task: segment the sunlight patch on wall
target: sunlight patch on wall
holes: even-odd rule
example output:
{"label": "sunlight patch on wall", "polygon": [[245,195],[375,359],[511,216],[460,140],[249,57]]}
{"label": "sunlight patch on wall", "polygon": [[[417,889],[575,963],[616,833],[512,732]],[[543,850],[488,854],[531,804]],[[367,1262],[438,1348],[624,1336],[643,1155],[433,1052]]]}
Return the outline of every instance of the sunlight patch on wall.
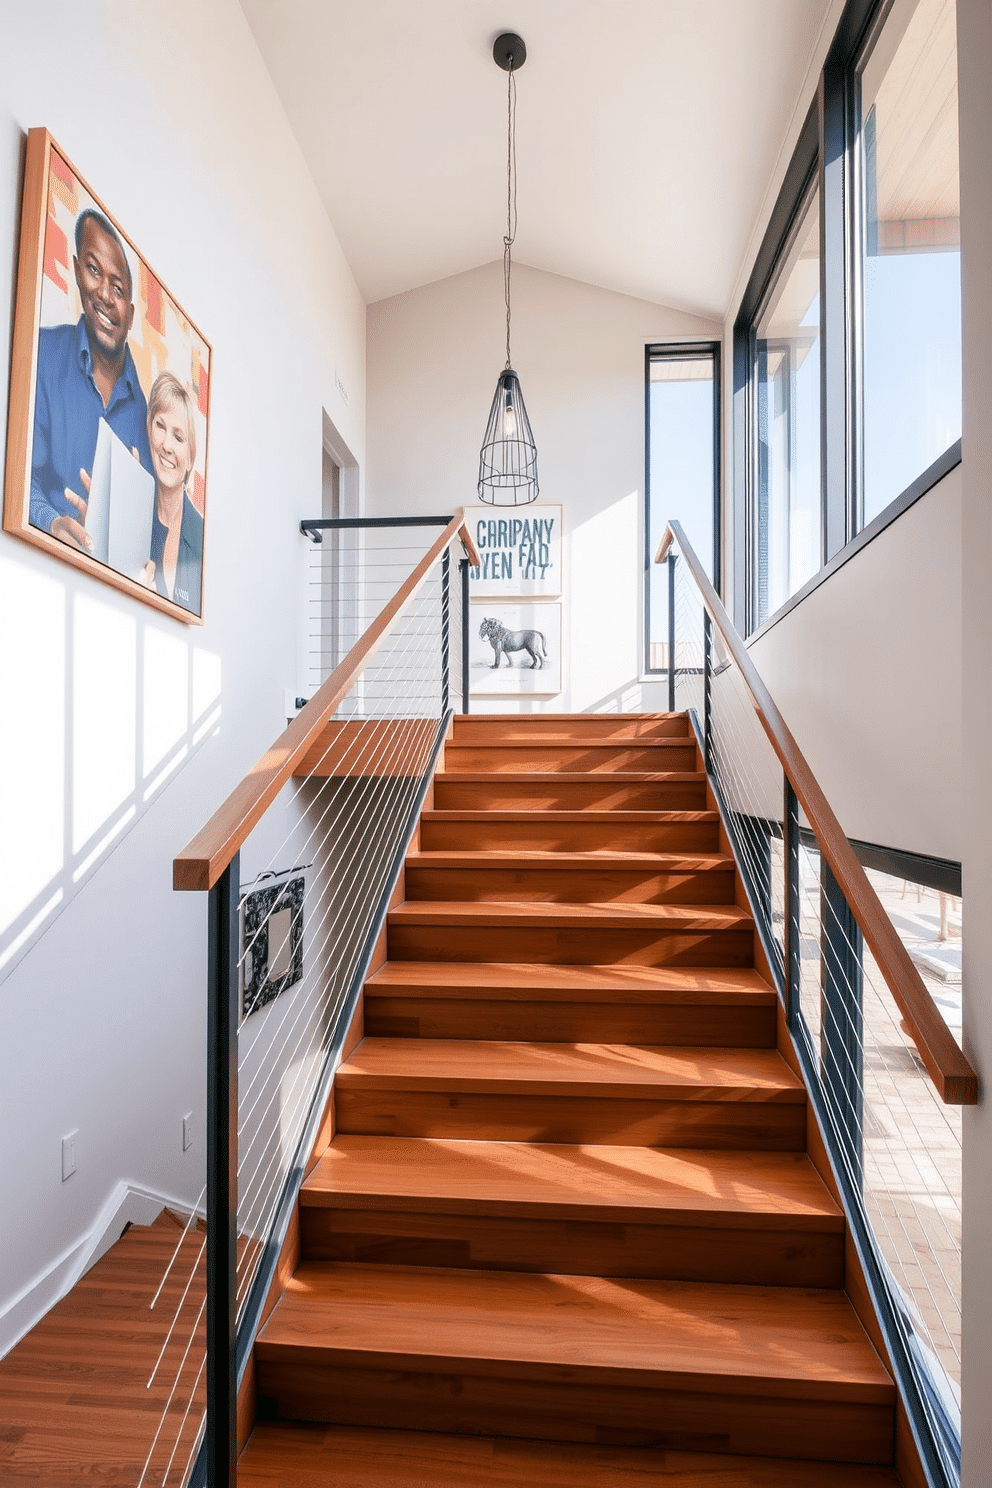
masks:
{"label": "sunlight patch on wall", "polygon": [[144,663],[143,676],[144,692],[142,777],[147,779],[165,759],[167,754],[186,734],[189,722],[189,650],[183,637],[146,627],[144,637]]}
{"label": "sunlight patch on wall", "polygon": [[73,657],[73,806],[72,839],[74,852],[81,851],[95,833],[105,829],[109,818],[131,795],[135,788],[137,673],[137,639],[135,619],[117,609],[83,595],[74,596]]}
{"label": "sunlight patch on wall", "polygon": [[623,676],[636,676],[639,669],[640,562],[641,548],[639,533],[640,493],[635,490],[573,530],[570,540],[570,555],[565,588],[570,601],[571,707],[577,711],[602,706],[606,697],[615,691],[619,664]]}
{"label": "sunlight patch on wall", "polygon": [[6,930],[63,868],[65,851],[65,585],[8,560],[0,560],[0,758],[3,762],[0,783],[0,932]]}
{"label": "sunlight patch on wall", "polygon": [[209,708],[220,698],[222,670],[220,656],[197,647],[193,651],[193,718],[194,722],[200,719]]}
{"label": "sunlight patch on wall", "polygon": [[179,773],[184,762],[217,728],[221,713],[221,661],[217,655],[192,645],[190,633],[167,628],[85,593],[72,594],[63,580],[6,557],[0,559],[0,874],[0,981],[7,977],[83,885],[92,878],[162,788]]}

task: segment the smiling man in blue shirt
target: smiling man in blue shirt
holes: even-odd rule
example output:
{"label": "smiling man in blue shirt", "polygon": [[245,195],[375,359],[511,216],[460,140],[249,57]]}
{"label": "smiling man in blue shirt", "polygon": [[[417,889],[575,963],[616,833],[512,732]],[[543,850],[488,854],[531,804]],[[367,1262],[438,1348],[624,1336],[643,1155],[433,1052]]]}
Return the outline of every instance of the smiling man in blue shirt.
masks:
{"label": "smiling man in blue shirt", "polygon": [[133,289],[130,269],[120,239],[106,216],[89,208],[77,218],[73,267],[83,309],[78,323],[41,329],[39,339],[30,505],[30,523],[82,551],[91,551],[93,544],[85,529],[86,501],[101,416],[150,473],[152,468],[147,431],[147,407],[127,340],[134,318]]}

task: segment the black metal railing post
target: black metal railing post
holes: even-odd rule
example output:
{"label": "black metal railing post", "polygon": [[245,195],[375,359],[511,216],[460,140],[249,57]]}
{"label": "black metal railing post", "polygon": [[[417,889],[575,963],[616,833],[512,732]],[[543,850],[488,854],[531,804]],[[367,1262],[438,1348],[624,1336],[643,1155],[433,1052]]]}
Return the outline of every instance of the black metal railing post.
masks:
{"label": "black metal railing post", "polygon": [[704,767],[708,775],[712,773],[712,625],[709,613],[705,608],[703,614],[704,660]]}
{"label": "black metal railing post", "polygon": [[676,555],[670,551],[667,558],[668,568],[668,712],[674,712],[676,692],[675,677],[675,571]]}
{"label": "black metal railing post", "polygon": [[459,566],[461,579],[461,626],[462,648],[462,714],[469,714],[470,696],[469,646],[469,625],[470,621],[469,604],[469,561],[467,557],[460,560]]}
{"label": "black metal railing post", "polygon": [[798,798],[787,776],[784,785],[784,862],[785,882],[784,905],[784,959],[786,1012],[789,1029],[795,1030],[800,1008],[801,947],[799,874],[800,870],[800,839]]}
{"label": "black metal railing post", "polygon": [[442,683],[441,710],[442,715],[446,714],[449,706],[450,670],[450,549],[446,548],[442,556],[441,646]]}
{"label": "black metal railing post", "polygon": [[207,1153],[206,1315],[207,1479],[210,1488],[236,1488],[236,1405],[237,1399],[236,1344],[237,1123],[238,1119],[237,1048],[238,1020],[239,853],[234,858],[210,893],[208,902]]}
{"label": "black metal railing post", "polygon": [[821,1072],[825,1090],[835,1109],[840,1133],[846,1146],[855,1182],[860,1186],[863,1168],[863,935],[844,894],[826,860],[821,857]]}

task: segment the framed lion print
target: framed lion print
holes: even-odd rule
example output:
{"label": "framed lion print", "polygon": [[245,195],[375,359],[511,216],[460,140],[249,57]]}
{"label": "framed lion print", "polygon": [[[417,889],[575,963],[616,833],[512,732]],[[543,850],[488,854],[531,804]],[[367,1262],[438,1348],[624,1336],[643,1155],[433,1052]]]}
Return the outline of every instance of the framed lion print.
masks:
{"label": "framed lion print", "polygon": [[28,135],[19,254],[3,516],[4,530],[187,623],[201,623],[203,609],[203,573],[211,362],[211,346],[169,292],[106,206],[99,200],[45,129],[32,129]]}
{"label": "framed lion print", "polygon": [[506,604],[488,599],[470,604],[469,646],[470,687],[472,696],[554,696],[562,691],[562,607],[560,603],[526,603]]}

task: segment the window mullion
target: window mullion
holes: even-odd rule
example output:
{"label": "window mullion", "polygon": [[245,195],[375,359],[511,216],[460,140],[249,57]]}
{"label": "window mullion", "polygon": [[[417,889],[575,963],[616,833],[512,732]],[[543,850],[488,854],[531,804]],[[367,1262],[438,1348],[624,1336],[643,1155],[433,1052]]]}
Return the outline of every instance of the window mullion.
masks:
{"label": "window mullion", "polygon": [[848,140],[845,77],[842,67],[828,65],[820,76],[818,108],[820,137],[819,162],[821,285],[821,502],[822,546],[819,565],[827,562],[846,545],[853,531],[851,516],[852,483],[851,478],[849,399],[848,273],[847,150]]}

